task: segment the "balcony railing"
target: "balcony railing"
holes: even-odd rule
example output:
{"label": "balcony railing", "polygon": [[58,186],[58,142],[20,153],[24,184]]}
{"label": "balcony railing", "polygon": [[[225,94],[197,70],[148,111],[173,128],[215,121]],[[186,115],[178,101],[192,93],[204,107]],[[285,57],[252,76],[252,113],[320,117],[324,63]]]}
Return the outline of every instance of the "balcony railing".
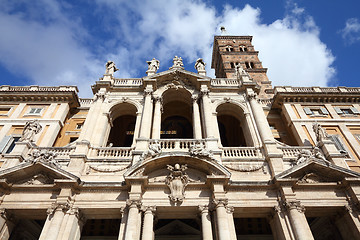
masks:
{"label": "balcony railing", "polygon": [[132,151],[133,149],[129,147],[94,147],[90,149],[92,150],[92,156],[104,158],[122,158],[127,159],[132,157]]}
{"label": "balcony railing", "polygon": [[198,143],[198,142],[204,146],[205,147],[206,147],[206,143],[205,140],[187,139],[163,139],[159,140],[151,140],[150,144],[157,142],[160,144],[161,150],[166,152],[175,151],[189,151],[190,147]]}
{"label": "balcony railing", "polygon": [[217,87],[230,87],[239,86],[239,81],[236,79],[216,78],[218,79],[212,79],[211,81],[211,85]]}
{"label": "balcony railing", "polygon": [[284,158],[297,158],[298,154],[303,150],[312,150],[312,146],[280,146],[282,147],[278,147],[282,150]]}
{"label": "balcony railing", "polygon": [[258,158],[263,157],[259,148],[251,147],[222,147],[221,149],[223,150],[222,157],[223,158]]}
{"label": "balcony railing", "polygon": [[75,147],[39,147],[35,148],[32,148],[31,152],[35,150],[45,151],[52,152],[56,154],[56,158],[69,158],[69,155],[75,151]]}
{"label": "balcony railing", "polygon": [[141,86],[143,83],[141,79],[115,79],[114,84],[114,86],[122,87],[120,86],[128,87]]}

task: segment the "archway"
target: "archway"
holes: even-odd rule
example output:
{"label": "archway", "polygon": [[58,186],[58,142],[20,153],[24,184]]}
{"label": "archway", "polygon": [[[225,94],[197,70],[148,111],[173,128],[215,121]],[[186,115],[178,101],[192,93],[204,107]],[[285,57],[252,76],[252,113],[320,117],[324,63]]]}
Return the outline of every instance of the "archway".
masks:
{"label": "archway", "polygon": [[161,139],[186,139],[193,138],[192,108],[191,101],[191,94],[187,90],[183,89],[168,89],[163,95],[163,111],[161,125]]}
{"label": "archway", "polygon": [[253,145],[252,143],[251,134],[249,133],[249,129],[246,123],[246,119],[241,108],[234,104],[229,103],[225,103],[218,106],[216,110],[217,112],[217,118],[220,136],[222,147],[234,147],[249,146]]}
{"label": "archway", "polygon": [[136,108],[134,105],[127,103],[123,103],[113,107],[109,117],[114,120],[112,120],[112,125],[107,142],[107,146],[118,147],[129,147],[133,144],[136,120]]}

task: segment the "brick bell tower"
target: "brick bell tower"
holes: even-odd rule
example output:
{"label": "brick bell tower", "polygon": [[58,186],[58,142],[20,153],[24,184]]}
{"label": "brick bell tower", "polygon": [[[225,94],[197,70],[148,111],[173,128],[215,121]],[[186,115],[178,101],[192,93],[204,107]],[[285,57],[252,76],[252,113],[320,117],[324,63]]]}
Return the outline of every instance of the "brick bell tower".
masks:
{"label": "brick bell tower", "polygon": [[263,68],[262,64],[259,60],[258,55],[258,51],[255,51],[254,47],[252,44],[252,36],[231,36],[223,35],[221,36],[215,36],[214,40],[212,58],[212,63],[211,67],[215,70],[215,74],[216,78],[236,78],[235,71],[235,67],[239,62],[244,70],[249,73],[250,77],[261,87],[259,97],[264,98],[268,98],[272,96],[272,89],[271,82],[268,78],[266,74],[267,72],[267,68]]}

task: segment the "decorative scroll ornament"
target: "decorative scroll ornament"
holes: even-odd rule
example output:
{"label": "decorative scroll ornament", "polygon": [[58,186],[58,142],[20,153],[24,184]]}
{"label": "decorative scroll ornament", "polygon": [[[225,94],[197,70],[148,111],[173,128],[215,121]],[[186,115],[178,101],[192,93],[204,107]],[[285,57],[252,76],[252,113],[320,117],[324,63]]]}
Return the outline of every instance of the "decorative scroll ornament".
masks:
{"label": "decorative scroll ornament", "polygon": [[143,153],[140,158],[142,160],[144,160],[148,158],[153,158],[161,154],[161,152],[162,152],[160,143],[156,140],[155,142],[150,143],[148,150]]}
{"label": "decorative scroll ornament", "polygon": [[298,154],[296,162],[296,165],[298,165],[302,163],[311,161],[315,160],[319,160],[322,161],[328,165],[331,163],[327,160],[326,159],[318,147],[314,147],[312,150],[312,151],[305,149],[304,149]]}
{"label": "decorative scroll ornament", "polygon": [[200,157],[207,157],[213,159],[213,155],[211,151],[208,151],[205,147],[200,141],[196,141],[196,143],[189,148],[189,152],[191,156]]}
{"label": "decorative scroll ornament", "polygon": [[21,138],[20,137],[19,141],[28,141],[32,142],[35,140],[33,140],[36,134],[37,134],[41,131],[42,127],[39,123],[39,121],[37,120],[29,120],[31,121],[27,121],[24,127]]}
{"label": "decorative scroll ornament", "polygon": [[167,165],[167,169],[171,172],[170,173],[166,178],[165,181],[168,186],[170,190],[170,193],[169,198],[171,202],[178,203],[182,203],[184,198],[185,187],[186,187],[189,181],[188,175],[184,172],[187,168],[187,164],[183,165],[175,164],[174,167],[170,165]]}
{"label": "decorative scroll ornament", "polygon": [[56,162],[55,158],[57,154],[55,152],[47,151],[49,150],[44,150],[34,149],[36,150],[32,151],[29,158],[24,161],[32,163],[38,163],[38,162],[42,163],[46,163],[49,164],[54,167],[59,168],[61,167],[57,161]]}

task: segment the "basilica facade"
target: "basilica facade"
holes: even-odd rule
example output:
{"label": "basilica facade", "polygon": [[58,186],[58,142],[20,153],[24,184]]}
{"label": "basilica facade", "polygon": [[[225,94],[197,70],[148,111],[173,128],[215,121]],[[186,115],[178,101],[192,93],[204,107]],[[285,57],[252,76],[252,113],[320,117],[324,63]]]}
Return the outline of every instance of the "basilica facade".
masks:
{"label": "basilica facade", "polygon": [[76,86],[43,87],[39,86],[0,86],[0,239],[83,240],[112,239],[141,240],[183,239],[232,240],[236,239],[291,240],[360,239],[360,88],[340,87],[310,87],[272,86],[249,36],[215,36],[211,67],[215,69],[215,78],[207,77],[204,60],[197,59],[194,72],[184,69],[182,57],[175,56],[170,69],[159,73],[159,61],[155,59],[148,61],[148,69],[142,78],[117,79],[113,75],[118,69],[112,61],[107,62],[105,73],[92,87],[94,97],[90,99],[79,98]]}

